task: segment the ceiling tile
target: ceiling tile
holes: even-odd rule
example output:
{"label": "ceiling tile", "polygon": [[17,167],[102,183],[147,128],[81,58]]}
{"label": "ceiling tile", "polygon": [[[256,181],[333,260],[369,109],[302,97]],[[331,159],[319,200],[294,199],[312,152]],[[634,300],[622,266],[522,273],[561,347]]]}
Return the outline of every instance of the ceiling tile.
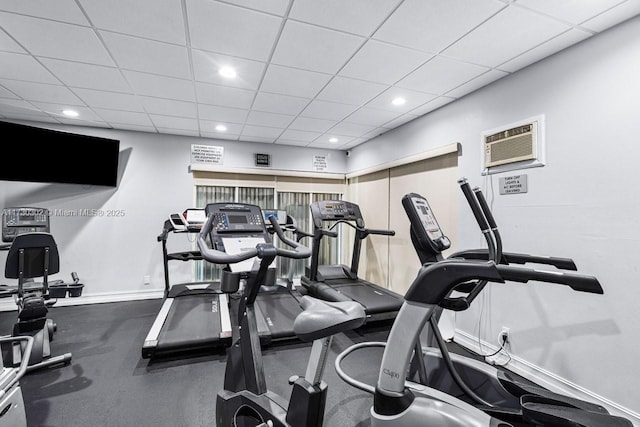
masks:
{"label": "ceiling tile", "polygon": [[[232,135],[239,136],[242,130],[243,126],[242,124],[238,124],[228,123],[220,121],[199,120],[200,128],[201,133],[207,133],[213,135],[220,134],[218,135],[228,134]],[[225,131],[218,131],[214,128],[219,125],[223,125],[228,129]]]}
{"label": "ceiling tile", "polygon": [[42,116],[49,116],[45,113],[44,113],[37,107],[31,103],[23,100],[11,99],[2,99],[0,102],[0,112],[4,114],[9,114],[12,116],[25,115]]}
{"label": "ceiling tile", "polygon": [[118,110],[144,112],[144,109],[141,103],[137,97],[131,94],[111,92],[88,89],[74,88],[73,91],[76,95],[88,105],[93,107]]}
{"label": "ceiling tile", "polygon": [[252,107],[253,110],[284,114],[297,115],[303,110],[310,101],[310,99],[263,92],[259,92],[256,97]]}
{"label": "ceiling tile", "polygon": [[87,126],[97,128],[112,128],[108,123],[101,121],[93,121],[61,117],[57,120],[63,124],[74,126]]}
{"label": "ceiling tile", "polygon": [[196,130],[183,129],[179,129],[174,127],[162,128],[164,127],[157,127],[158,131],[165,134],[185,136],[198,137],[200,136],[200,133]]}
{"label": "ceiling tile", "polygon": [[147,113],[169,116],[176,116],[188,118],[197,118],[197,110],[196,103],[156,98],[140,96],[139,98],[143,105]]}
{"label": "ceiling tile", "polygon": [[255,111],[251,111],[247,117],[246,124],[252,125],[272,127],[284,128],[288,126],[293,120],[296,116]]}
{"label": "ceiling tile", "polygon": [[210,105],[202,104],[198,104],[199,119],[204,120],[208,120],[229,123],[244,123],[248,114],[248,110],[242,109]]}
{"label": "ceiling tile", "polygon": [[307,0],[299,0],[294,2],[289,14],[290,18],[334,29],[365,36],[369,36],[395,8],[401,2],[398,0],[351,0],[347,1],[341,0],[325,0],[321,1]]}
{"label": "ceiling tile", "polygon": [[[417,108],[410,111],[409,115],[416,115],[420,116],[435,110],[449,103],[454,101],[456,98],[444,96],[440,96],[440,97],[428,102]],[[395,127],[405,122],[401,121],[394,121],[385,125]]]}
{"label": "ceiling tile", "polygon": [[591,34],[579,29],[572,29],[542,44],[503,64],[500,64],[498,68],[505,71],[514,72],[564,49],[589,37]]}
{"label": "ceiling tile", "polygon": [[301,117],[297,117],[289,126],[290,129],[298,130],[302,130],[316,132],[321,132],[321,133],[326,131],[337,123],[333,120],[328,120],[313,118]]}
{"label": "ceiling tile", "polygon": [[318,100],[314,100],[301,112],[300,116],[322,119],[339,121],[357,109],[358,107],[354,105],[342,104],[333,102]]}
{"label": "ceiling tile", "polygon": [[52,74],[35,59],[31,56],[22,54],[6,52],[0,52],[0,63],[2,66],[0,69],[0,78],[23,80],[44,83],[58,84],[59,82]]}
{"label": "ceiling tile", "polygon": [[305,147],[309,145],[309,142],[304,141],[290,140],[278,139],[275,143],[279,145],[285,145],[296,146]]}
{"label": "ceiling tile", "polygon": [[364,42],[364,38],[328,29],[288,20],[280,37],[271,61],[276,64],[316,71],[328,73],[335,73],[342,67]]}
{"label": "ceiling tile", "polygon": [[367,141],[369,139],[365,138],[356,138],[340,146],[339,149],[344,150],[350,149],[363,143]]}
{"label": "ceiling tile", "polygon": [[0,98],[5,98],[18,99],[20,98],[8,90],[1,86],[0,87]]}
{"label": "ceiling tile", "polygon": [[390,121],[385,124],[385,128],[389,128],[390,129],[395,128],[415,119],[420,116],[415,114],[409,113],[400,116]]}
{"label": "ceiling tile", "polygon": [[269,65],[262,83],[260,89],[262,91],[309,98],[313,98],[327,83],[331,79],[331,75],[276,65]]}
{"label": "ceiling tile", "polygon": [[369,82],[337,76],[326,86],[318,96],[318,99],[346,104],[361,105],[373,98],[385,90],[389,86],[381,84]]}
{"label": "ceiling tile", "polygon": [[328,131],[333,134],[340,135],[355,137],[359,137],[364,135],[376,128],[376,126],[366,125],[354,123],[345,122],[341,122],[332,128]]}
{"label": "ceiling tile", "polygon": [[200,136],[213,139],[224,140],[229,140],[236,141],[240,138],[238,134],[232,134],[227,132],[223,133],[217,132],[212,133],[210,132],[203,132],[201,131],[199,136]]}
{"label": "ceiling tile", "polygon": [[185,35],[184,20],[180,1],[172,0],[138,0],[134,1],[128,0],[80,0],[81,5],[87,13],[94,26],[98,28],[172,43],[185,45]]}
{"label": "ceiling tile", "polygon": [[72,87],[84,88],[120,92],[131,92],[131,88],[120,72],[117,68],[52,59],[40,58],[40,62],[56,76],[61,81],[66,85]]}
{"label": "ceiling tile", "polygon": [[129,36],[103,31],[99,31],[100,34],[119,67],[126,69],[152,73],[187,79],[191,79],[188,54],[186,47]]}
{"label": "ceiling tile", "polygon": [[142,126],[153,126],[153,124],[146,113],[124,111],[120,111],[97,108],[93,110],[106,122],[114,124],[126,124]]}
{"label": "ceiling tile", "polygon": [[[74,120],[81,121],[94,121],[103,122],[102,118],[97,115],[88,107],[74,105],[53,103],[33,102],[32,104],[46,113],[60,120],[67,119],[74,124]],[[80,114],[77,118],[69,118],[63,115],[62,111],[68,109],[72,109]]]}
{"label": "ceiling tile", "polygon": [[640,0],[629,0],[583,23],[581,27],[596,31],[601,31],[618,24],[640,13]]}
{"label": "ceiling tile", "polygon": [[[0,12],[0,26],[7,31],[26,49],[32,54],[38,56],[51,57],[101,65],[114,65],[110,57],[95,33],[91,28],[19,15]],[[41,36],[46,33],[46,37]]]}
{"label": "ceiling tile", "polygon": [[459,61],[440,56],[436,56],[418,69],[397,83],[397,86],[434,94],[443,94],[464,83],[488,71],[488,68]]}
{"label": "ceiling tile", "polygon": [[458,87],[447,93],[447,97],[459,98],[478,89],[491,83],[499,79],[508,75],[508,73],[498,70],[490,70],[490,71]]}
{"label": "ceiling tile", "polygon": [[216,85],[197,82],[196,85],[197,98],[199,103],[214,105],[225,106],[235,108],[249,108],[251,105],[255,96],[255,92],[251,90],[236,88],[220,85]]}
{"label": "ceiling tile", "polygon": [[0,82],[3,86],[13,92],[17,95],[28,101],[34,101],[75,105],[83,105],[85,104],[67,88],[63,86],[52,85],[32,82],[26,82],[2,79]]}
{"label": "ceiling tile", "polygon": [[8,35],[4,32],[0,30],[0,51],[12,52],[17,53],[25,53],[26,51]]}
{"label": "ceiling tile", "polygon": [[319,132],[311,132],[299,130],[286,129],[278,139],[279,140],[298,141],[311,142],[317,138],[322,134]]}
{"label": "ceiling tile", "polygon": [[191,102],[195,101],[195,92],[193,84],[191,81],[146,73],[125,70],[123,73],[137,95],[142,95],[187,101]]}
{"label": "ceiling tile", "polygon": [[561,1],[553,0],[518,0],[515,6],[522,6],[574,24],[579,24],[611,8],[620,3],[620,0],[602,0],[594,1],[574,0],[565,0]]}
{"label": "ceiling tile", "polygon": [[78,6],[74,0],[58,0],[54,1],[46,0],[31,0],[27,1],[21,0],[2,0],[2,11],[11,12],[59,21],[81,25],[88,26],[89,24]]}
{"label": "ceiling tile", "polygon": [[149,114],[151,119],[154,124],[158,129],[163,128],[181,130],[185,130],[198,131],[198,120],[191,118],[168,116],[161,115],[155,114]]}
{"label": "ceiling tile", "polygon": [[432,53],[438,53],[482,22],[490,17],[501,9],[505,7],[504,3],[493,0],[460,0],[456,1],[434,0],[406,0],[372,37],[375,39],[382,40]]}
{"label": "ceiling tile", "polygon": [[206,0],[192,0],[187,3],[191,46],[195,48],[262,61],[266,61],[270,55],[282,22],[282,18],[222,3]]}
{"label": "ceiling tile", "polygon": [[[355,137],[351,136],[334,134],[329,132],[322,135],[315,140],[313,144],[317,144],[320,146],[325,146],[329,145],[335,148],[340,147],[356,139]],[[336,143],[329,141],[333,138],[337,139]]]}
{"label": "ceiling tile", "polygon": [[20,114],[12,113],[10,119],[13,120],[18,120],[33,121],[47,123],[52,123],[59,124],[60,121],[44,114],[39,115]]}
{"label": "ceiling tile", "polygon": [[369,40],[344,67],[339,74],[343,76],[386,84],[393,84],[412,71],[429,59],[433,55],[412,49],[405,48],[373,40]]}
{"label": "ceiling tile", "polygon": [[363,107],[348,116],[344,121],[374,126],[380,126],[389,121],[397,117],[399,113],[392,111],[366,107]]}
{"label": "ceiling tile", "polygon": [[276,138],[264,137],[243,136],[240,136],[238,140],[250,142],[267,143],[273,143],[275,139]]}
{"label": "ceiling tile", "polygon": [[284,16],[288,8],[289,4],[289,0],[221,0],[228,3],[274,14],[281,16]]}
{"label": "ceiling tile", "polygon": [[390,129],[386,128],[378,127],[363,135],[362,137],[369,139],[375,138],[376,137],[388,131]]}
{"label": "ceiling tile", "polygon": [[494,67],[511,59],[529,50],[569,29],[568,25],[528,10],[511,6],[505,9],[444,51],[444,55],[466,61],[490,67]]}
{"label": "ceiling tile", "polygon": [[272,138],[271,141],[275,140],[284,130],[283,128],[268,127],[260,126],[249,125],[245,125],[241,133],[242,137],[261,137]]}
{"label": "ceiling tile", "polygon": [[[392,87],[368,103],[367,106],[373,108],[379,108],[395,112],[399,115],[407,112],[437,97],[435,95],[398,87]],[[393,105],[392,102],[397,97],[405,98],[405,103],[401,105]]]}
{"label": "ceiling tile", "polygon": [[[200,50],[192,49],[192,58],[195,80],[203,82],[217,84],[248,89],[257,89],[263,76],[266,64],[262,62],[233,57]],[[232,79],[225,78],[220,75],[219,70],[223,67],[231,67],[235,69],[237,73],[236,77]]]}
{"label": "ceiling tile", "polygon": [[117,125],[117,129],[146,132],[154,133],[158,133],[155,127],[151,126],[138,125],[132,124],[128,124],[118,123]]}

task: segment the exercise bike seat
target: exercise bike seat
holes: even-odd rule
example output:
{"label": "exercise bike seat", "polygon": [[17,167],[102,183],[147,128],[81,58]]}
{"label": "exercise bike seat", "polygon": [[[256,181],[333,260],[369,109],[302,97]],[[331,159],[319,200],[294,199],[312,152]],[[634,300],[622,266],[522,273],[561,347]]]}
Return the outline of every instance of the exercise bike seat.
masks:
{"label": "exercise bike seat", "polygon": [[363,306],[360,303],[353,301],[331,302],[318,299],[305,294],[300,300],[300,304],[303,310],[295,319],[293,328],[297,337],[303,341],[308,342],[323,338],[342,332],[357,328],[365,322],[366,316]]}

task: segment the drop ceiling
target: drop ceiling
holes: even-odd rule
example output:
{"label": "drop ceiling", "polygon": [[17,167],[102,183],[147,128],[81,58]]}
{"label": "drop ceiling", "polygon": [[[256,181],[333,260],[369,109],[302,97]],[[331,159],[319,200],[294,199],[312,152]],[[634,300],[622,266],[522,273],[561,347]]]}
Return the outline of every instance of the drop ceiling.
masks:
{"label": "drop ceiling", "polygon": [[[640,0],[229,0],[1,0],[0,7],[0,118],[85,126],[255,142],[339,149],[348,149],[436,109],[543,58],[590,37],[640,13]],[[225,66],[235,67],[237,75],[231,79],[220,76],[219,69]],[[76,110],[77,118],[67,118],[61,111]],[[392,101],[400,96],[405,102],[397,106]],[[227,131],[215,130],[223,124]]]}

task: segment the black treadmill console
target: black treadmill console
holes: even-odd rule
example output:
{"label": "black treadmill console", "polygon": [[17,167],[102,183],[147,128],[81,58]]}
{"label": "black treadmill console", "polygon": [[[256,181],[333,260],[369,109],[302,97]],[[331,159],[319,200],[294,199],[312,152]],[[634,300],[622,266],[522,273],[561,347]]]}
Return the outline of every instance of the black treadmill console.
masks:
{"label": "black treadmill console", "polygon": [[402,202],[411,224],[411,230],[413,237],[417,239],[420,247],[424,250],[432,250],[434,254],[438,254],[445,250],[450,248],[451,244],[450,240],[444,235],[426,199],[421,195],[414,193],[409,193],[403,197]]}
{"label": "black treadmill console", "polygon": [[364,221],[358,205],[350,202],[335,200],[325,200],[312,203],[310,207],[313,221],[316,228],[322,228],[322,221],[335,221],[340,220],[355,221],[358,227],[364,227]]}
{"label": "black treadmill console", "polygon": [[206,206],[205,211],[207,218],[213,215],[213,223],[212,230],[209,236],[214,247],[218,250],[224,250],[222,238],[233,237],[263,237],[266,242],[270,242],[270,237],[265,225],[264,218],[261,208],[255,205],[235,203],[211,203]]}
{"label": "black treadmill console", "polygon": [[3,242],[11,242],[20,234],[35,232],[50,232],[49,214],[49,210],[44,208],[30,207],[13,207],[11,208],[4,208],[2,214],[2,238]]}

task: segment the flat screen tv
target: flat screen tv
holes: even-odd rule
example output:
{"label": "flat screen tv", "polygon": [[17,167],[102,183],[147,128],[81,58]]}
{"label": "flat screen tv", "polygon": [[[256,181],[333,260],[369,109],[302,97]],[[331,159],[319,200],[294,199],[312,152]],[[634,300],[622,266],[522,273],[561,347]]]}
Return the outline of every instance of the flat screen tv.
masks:
{"label": "flat screen tv", "polygon": [[116,187],[118,174],[119,140],[84,135],[0,121],[0,132],[2,160],[0,164],[0,180],[52,183],[64,183]]}

